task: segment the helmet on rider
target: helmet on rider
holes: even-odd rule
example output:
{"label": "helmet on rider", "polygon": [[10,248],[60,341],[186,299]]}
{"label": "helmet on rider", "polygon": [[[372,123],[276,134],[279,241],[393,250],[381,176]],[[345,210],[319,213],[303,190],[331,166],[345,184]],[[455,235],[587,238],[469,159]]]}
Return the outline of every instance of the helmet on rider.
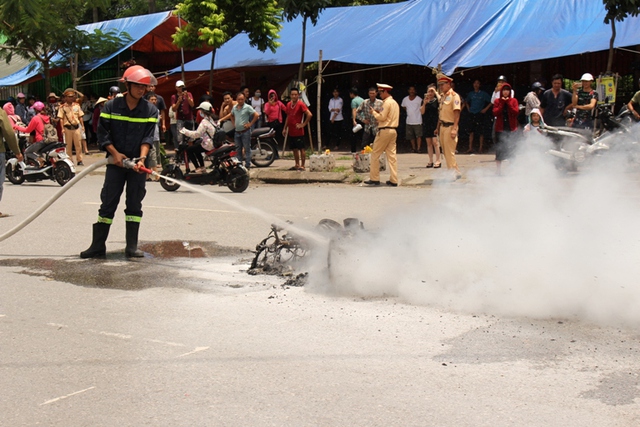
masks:
{"label": "helmet on rider", "polygon": [[134,65],[126,69],[120,81],[127,83],[132,83],[144,85],[157,85],[157,81],[151,72],[143,67],[138,65]]}
{"label": "helmet on rider", "polygon": [[43,103],[40,101],[36,101],[33,105],[34,110],[38,112],[41,112],[45,107],[44,103]]}
{"label": "helmet on rider", "polygon": [[535,91],[539,91],[537,90],[543,91],[545,90],[541,83],[539,82],[534,82],[531,87],[532,90]]}
{"label": "helmet on rider", "polygon": [[112,96],[120,93],[120,88],[117,86],[113,86],[109,88],[109,94],[112,95]]}
{"label": "helmet on rider", "polygon": [[507,82],[507,80],[506,76],[502,75],[500,75],[497,80],[498,82],[502,81],[503,82]]}
{"label": "helmet on rider", "polygon": [[205,112],[209,113],[213,113],[214,111],[214,109],[210,102],[204,101],[195,109],[199,110],[203,110]]}

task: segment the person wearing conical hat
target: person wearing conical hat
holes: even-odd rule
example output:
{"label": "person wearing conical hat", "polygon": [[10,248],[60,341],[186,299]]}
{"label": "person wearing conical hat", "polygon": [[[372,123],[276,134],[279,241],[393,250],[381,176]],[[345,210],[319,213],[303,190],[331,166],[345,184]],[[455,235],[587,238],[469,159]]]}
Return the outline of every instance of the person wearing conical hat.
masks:
{"label": "person wearing conical hat", "polygon": [[452,88],[452,83],[453,79],[441,73],[437,73],[437,79],[438,89],[441,94],[441,100],[439,110],[439,117],[438,126],[435,133],[439,138],[448,169],[454,171],[455,180],[462,176],[456,161],[455,154],[458,138],[459,123],[461,111],[461,101],[460,97]]}

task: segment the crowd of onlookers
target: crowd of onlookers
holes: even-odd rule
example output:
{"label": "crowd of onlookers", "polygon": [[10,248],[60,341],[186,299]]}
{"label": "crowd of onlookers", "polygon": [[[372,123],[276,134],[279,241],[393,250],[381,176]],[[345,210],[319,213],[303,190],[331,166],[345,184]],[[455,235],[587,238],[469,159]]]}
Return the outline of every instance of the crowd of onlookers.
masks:
{"label": "crowd of onlookers", "polygon": [[[289,104],[282,102],[276,91],[270,88],[265,98],[259,88],[251,92],[245,85],[237,92],[225,92],[220,106],[216,110],[213,97],[207,92],[197,102],[182,80],[176,83],[176,91],[168,101],[155,92],[155,86],[150,86],[146,97],[156,105],[160,114],[155,156],[159,164],[162,160],[160,140],[166,139],[176,146],[185,140],[185,135],[192,139],[203,135],[184,132],[195,132],[203,119],[209,118],[216,128],[221,127],[238,147],[247,167],[250,167],[250,130],[265,126],[275,129],[277,141],[281,148],[286,135],[288,147],[293,148],[297,160],[293,169],[304,170],[303,151],[311,145],[302,138],[312,115],[306,104],[300,100],[305,109],[288,110]],[[504,134],[520,129],[530,121],[530,114],[535,109],[541,123],[552,126],[565,125],[584,128],[593,128],[593,114],[599,97],[593,86],[594,77],[586,72],[569,90],[563,89],[564,77],[556,74],[551,79],[551,87],[547,89],[541,82],[534,82],[525,96],[519,95],[519,102],[505,76],[499,76],[491,92],[478,80],[473,81],[472,90],[459,94],[461,101],[460,126],[457,151],[464,154],[482,153],[495,148]],[[105,98],[93,94],[85,95],[70,89],[64,92],[61,98],[51,92],[44,102],[37,101],[35,97],[20,93],[4,105],[4,109],[11,118],[15,129],[31,134],[31,142],[39,142],[43,124],[39,117],[56,126],[59,141],[66,141],[69,155],[75,154],[80,165],[89,145],[96,142],[97,125],[101,108],[105,101],[119,95],[119,86],[113,86]],[[334,89],[323,113],[323,148],[357,152],[373,142],[377,131],[375,120],[369,112],[369,107],[380,104],[377,87],[368,88],[365,98],[361,97],[357,86],[349,89],[349,106],[344,102],[339,88]],[[440,149],[435,131],[438,124],[440,95],[435,84],[429,84],[421,97],[415,85],[408,86],[406,96],[397,99],[401,109],[401,117],[398,133],[400,151],[425,152],[429,154],[429,167],[441,167]],[[64,127],[69,117],[75,125],[76,115],[81,128],[79,141],[69,141]],[[198,170],[203,171],[202,150],[194,148],[189,156]],[[293,112],[298,123],[287,123],[289,114]],[[508,101],[502,94],[504,86],[509,88]],[[283,94],[291,99],[290,88]],[[77,107],[63,108],[69,102]],[[295,106],[300,98],[298,91],[296,98]],[[211,107],[201,108],[203,102]],[[457,89],[452,81],[452,90]]]}

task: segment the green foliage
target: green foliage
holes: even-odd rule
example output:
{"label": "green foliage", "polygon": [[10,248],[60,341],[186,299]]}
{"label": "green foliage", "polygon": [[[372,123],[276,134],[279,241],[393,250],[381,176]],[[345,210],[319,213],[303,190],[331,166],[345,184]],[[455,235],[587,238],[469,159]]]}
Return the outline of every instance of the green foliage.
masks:
{"label": "green foliage", "polygon": [[242,32],[246,32],[250,41],[250,45],[264,52],[268,49],[274,52],[279,45],[277,41],[281,27],[282,14],[275,0],[185,0],[178,4],[175,12],[189,23],[177,31],[173,38],[175,44],[181,47],[193,49],[206,45],[217,49],[234,36]]}
{"label": "green foliage", "polygon": [[279,0],[279,4],[283,11],[283,15],[289,22],[300,16],[311,21],[315,25],[317,22],[320,12],[324,9],[333,5],[331,0]]}
{"label": "green foliage", "polygon": [[69,58],[78,53],[79,57],[91,59],[99,55],[109,49],[114,50],[122,43],[126,42],[128,35],[111,33],[107,34],[100,32],[89,34],[76,28],[86,7],[85,0],[17,0],[0,3],[0,30],[7,38],[4,44],[0,46],[0,58],[4,58],[9,63],[14,55],[37,62],[44,72],[47,86],[49,73],[53,59],[57,54]]}
{"label": "green foliage", "polygon": [[607,13],[604,20],[607,25],[613,20],[620,22],[624,20],[628,16],[638,16],[640,13],[640,0],[602,0]]}
{"label": "green foliage", "polygon": [[[92,33],[81,31],[73,32],[69,36],[62,44],[59,53],[63,58],[68,58],[73,57],[78,54],[78,64],[88,63],[108,55],[114,52],[122,46],[130,42],[132,39],[128,33],[118,31],[113,29],[107,32],[97,29]],[[53,65],[63,67],[67,65],[67,61],[63,59],[58,62],[53,63]]]}

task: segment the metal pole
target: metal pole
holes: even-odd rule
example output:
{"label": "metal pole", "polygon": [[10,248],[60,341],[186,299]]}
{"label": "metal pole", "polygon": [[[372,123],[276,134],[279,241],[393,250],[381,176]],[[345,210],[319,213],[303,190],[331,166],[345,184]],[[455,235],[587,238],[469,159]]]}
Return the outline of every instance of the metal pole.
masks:
{"label": "metal pole", "polygon": [[323,67],[322,62],[322,50],[320,50],[319,53],[318,69],[317,88],[317,153],[320,154],[322,146],[321,129],[321,99],[322,77],[322,71]]}
{"label": "metal pole", "polygon": [[[184,50],[181,46],[180,50],[181,52],[181,79],[184,83],[185,80],[184,59]],[[181,28],[181,19],[180,15],[176,15],[178,16],[178,26],[180,30]]]}

